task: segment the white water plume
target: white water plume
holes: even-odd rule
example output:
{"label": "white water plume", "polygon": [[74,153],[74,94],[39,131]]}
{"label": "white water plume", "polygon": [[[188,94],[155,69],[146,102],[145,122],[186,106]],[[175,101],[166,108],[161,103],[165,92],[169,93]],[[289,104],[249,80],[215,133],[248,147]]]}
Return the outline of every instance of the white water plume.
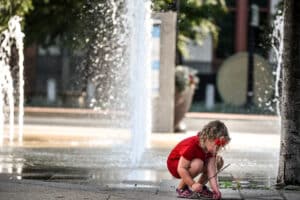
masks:
{"label": "white water plume", "polygon": [[129,60],[130,68],[131,81],[130,87],[132,103],[131,124],[131,161],[133,166],[137,166],[145,150],[151,131],[151,123],[152,125],[151,112],[151,31],[152,27],[151,12],[151,0],[143,0],[133,1],[129,0],[127,4],[128,8],[128,15],[130,30],[129,34],[130,38],[129,50],[130,50]]}
{"label": "white water plume", "polygon": [[[131,136],[131,140],[128,146],[130,156],[129,160],[134,168],[138,165],[147,144],[149,136],[151,132],[151,102],[152,98],[151,93],[151,33],[152,29],[151,10],[151,0],[110,0],[100,3],[88,2],[84,8],[85,11],[82,17],[83,24],[90,29],[83,30],[87,47],[87,54],[80,65],[80,70],[83,75],[83,85],[87,83],[87,90],[90,107],[96,110],[102,110],[108,116],[115,126],[128,128],[130,122]],[[114,115],[118,113],[124,113],[124,116]]]}
{"label": "white water plume", "polygon": [[110,0],[110,1],[112,8],[112,13],[113,11],[112,16],[113,24],[114,26],[117,22],[116,21],[117,7],[117,6],[114,0]]}
{"label": "white water plume", "polygon": [[275,83],[275,95],[276,107],[277,115],[280,116],[280,94],[281,76],[282,61],[283,45],[283,41],[284,33],[283,28],[284,20],[284,16],[280,15],[278,15],[275,20],[274,23],[274,28],[272,38],[272,45],[275,58],[274,57],[275,62],[277,62],[275,74],[276,78]]}
{"label": "white water plume", "polygon": [[[24,100],[24,93],[23,89],[24,85],[23,74],[24,69],[23,64],[24,60],[23,49],[23,41],[24,35],[21,30],[21,24],[20,26],[21,17],[15,16],[9,20],[8,25],[8,29],[3,31],[0,35],[1,36],[0,61],[0,142],[2,145],[5,137],[5,122],[8,121],[9,127],[8,135],[10,143],[12,143],[14,139],[14,114],[15,98],[14,93],[18,94],[19,107],[18,128],[18,138],[19,142],[22,142],[23,134],[23,118],[24,112],[23,108]],[[16,66],[11,66],[12,53],[16,50],[18,62],[13,64]],[[12,68],[17,68],[19,71],[17,76],[19,80],[14,80],[14,74],[12,74]],[[18,89],[15,93],[14,83],[17,83]],[[6,117],[7,114],[9,116],[7,121]]]}

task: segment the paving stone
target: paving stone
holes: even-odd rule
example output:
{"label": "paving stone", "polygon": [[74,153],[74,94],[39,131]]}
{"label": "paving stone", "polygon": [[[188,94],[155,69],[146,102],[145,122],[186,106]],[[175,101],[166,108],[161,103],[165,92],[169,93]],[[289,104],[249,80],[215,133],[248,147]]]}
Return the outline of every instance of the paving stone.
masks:
{"label": "paving stone", "polygon": [[221,189],[222,197],[222,199],[231,200],[240,200],[242,199],[238,190],[226,189]]}
{"label": "paving stone", "polygon": [[300,186],[292,185],[288,185],[284,187],[284,190],[291,190],[296,191],[300,191]]}
{"label": "paving stone", "polygon": [[277,190],[258,190],[245,189],[241,190],[242,197],[246,200],[283,200],[283,199]]}
{"label": "paving stone", "polygon": [[177,179],[173,179],[169,180],[162,180],[160,184],[159,185],[159,189],[160,191],[173,192],[175,193],[176,188],[179,182],[179,180]]}
{"label": "paving stone", "polygon": [[10,183],[0,183],[0,200],[42,200],[40,199],[47,200],[61,199],[66,200],[99,200],[103,199],[103,200],[107,199],[108,195],[109,194],[90,191],[80,190],[64,189],[52,187],[48,187],[44,185],[39,186],[37,185],[26,184]]}
{"label": "paving stone", "polygon": [[287,200],[299,200],[300,198],[300,191],[281,191],[283,195],[286,199]]}
{"label": "paving stone", "polygon": [[154,192],[147,190],[141,190],[137,189],[139,190],[127,190],[115,192],[111,193],[109,200],[117,200],[121,199],[136,200],[159,200],[164,200],[164,199],[168,200],[172,199],[177,199],[175,193],[173,194],[169,192]]}
{"label": "paving stone", "polygon": [[[55,200],[59,199],[66,200],[181,200],[176,197],[176,194],[172,188],[170,188],[175,182],[163,182],[161,185],[165,187],[149,188],[113,188],[101,187],[94,185],[85,185],[62,183],[35,181],[17,181],[4,179],[6,180],[0,180],[0,200],[42,200]],[[296,200],[300,199],[300,191],[289,191],[283,190],[279,191],[275,190],[247,190],[245,189],[241,190],[241,197],[238,190],[226,189],[221,189],[224,200],[263,200],[267,199],[278,200]]]}

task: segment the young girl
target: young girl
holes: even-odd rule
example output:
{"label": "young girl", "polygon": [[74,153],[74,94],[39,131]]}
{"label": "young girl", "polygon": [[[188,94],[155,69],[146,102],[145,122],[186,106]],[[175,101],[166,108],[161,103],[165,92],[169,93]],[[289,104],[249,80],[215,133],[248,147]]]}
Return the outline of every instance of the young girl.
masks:
{"label": "young girl", "polygon": [[[181,179],[176,190],[179,198],[199,198],[201,197],[215,199],[221,199],[221,193],[218,186],[217,175],[216,176],[217,170],[221,169],[224,163],[222,157],[217,155],[218,151],[227,144],[229,143],[230,139],[227,128],[221,121],[211,121],[199,132],[197,136],[193,136],[185,139],[178,143],[168,156],[167,163],[168,171],[176,178]],[[212,191],[212,193],[205,185],[209,180]],[[195,182],[193,178],[200,174],[202,173],[198,181]]]}

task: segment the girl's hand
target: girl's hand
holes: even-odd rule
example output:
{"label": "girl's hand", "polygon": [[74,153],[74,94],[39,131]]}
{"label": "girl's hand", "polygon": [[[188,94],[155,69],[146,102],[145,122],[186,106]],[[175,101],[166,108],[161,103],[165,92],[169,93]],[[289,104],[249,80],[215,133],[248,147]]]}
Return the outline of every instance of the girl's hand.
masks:
{"label": "girl's hand", "polygon": [[191,188],[192,188],[192,191],[197,192],[198,192],[202,191],[202,187],[203,187],[200,183],[196,182],[194,183],[193,184]]}
{"label": "girl's hand", "polygon": [[221,196],[221,192],[218,190],[219,191],[214,191],[213,194],[213,199],[218,200],[220,200],[222,195]]}
{"label": "girl's hand", "polygon": [[224,165],[224,161],[222,157],[220,156],[216,156],[216,160],[217,170],[218,172]]}

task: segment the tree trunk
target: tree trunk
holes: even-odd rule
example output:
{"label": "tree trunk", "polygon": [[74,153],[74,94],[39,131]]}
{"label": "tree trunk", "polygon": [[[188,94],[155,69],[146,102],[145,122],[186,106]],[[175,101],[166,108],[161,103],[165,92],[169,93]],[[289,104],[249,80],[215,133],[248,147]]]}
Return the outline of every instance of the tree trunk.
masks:
{"label": "tree trunk", "polygon": [[277,179],[277,183],[282,183],[286,185],[300,185],[300,65],[300,11],[300,0],[284,0],[284,36],[283,40],[284,44],[283,51],[283,64],[282,68],[283,78],[282,89],[281,114],[282,118],[281,125],[281,143],[280,152],[279,171]]}

